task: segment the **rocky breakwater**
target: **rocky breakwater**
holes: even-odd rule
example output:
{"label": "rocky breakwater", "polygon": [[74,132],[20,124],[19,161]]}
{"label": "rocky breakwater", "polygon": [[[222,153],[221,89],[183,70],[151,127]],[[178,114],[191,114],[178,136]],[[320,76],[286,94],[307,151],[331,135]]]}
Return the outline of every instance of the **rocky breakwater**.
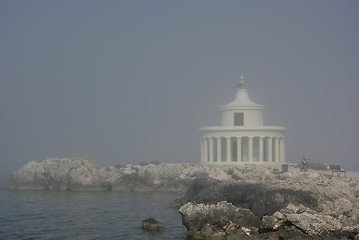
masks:
{"label": "rocky breakwater", "polygon": [[13,172],[8,188],[12,189],[67,190],[107,190],[130,191],[152,191],[175,192],[185,192],[192,181],[203,175],[211,177],[211,179],[228,180],[232,179],[223,169],[195,164],[189,164],[153,163],[118,165],[99,168],[95,162],[88,159],[74,158],[50,158],[40,162],[32,161],[23,166],[20,170]]}
{"label": "rocky breakwater", "polygon": [[99,171],[103,179],[104,184],[109,189],[121,191],[148,191],[171,192],[183,192],[188,188],[186,188],[191,180],[191,175],[181,175],[189,166],[182,164],[145,163],[147,164],[140,164],[134,165],[130,164],[124,165],[118,165],[102,168]]}
{"label": "rocky breakwater", "polygon": [[234,167],[223,170],[233,179],[229,181],[220,181],[207,178],[201,178],[194,181],[183,198],[176,201],[177,205],[183,206],[179,210],[182,216],[182,220],[188,231],[189,238],[198,239],[359,239],[359,178],[342,178],[334,177],[315,172],[291,172],[281,173],[273,169],[268,169],[261,167]]}

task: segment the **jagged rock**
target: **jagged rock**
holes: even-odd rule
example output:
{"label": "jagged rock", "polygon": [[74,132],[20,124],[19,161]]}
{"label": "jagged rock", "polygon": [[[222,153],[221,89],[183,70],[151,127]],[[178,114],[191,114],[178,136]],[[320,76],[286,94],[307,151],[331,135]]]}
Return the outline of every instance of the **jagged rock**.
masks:
{"label": "jagged rock", "polygon": [[[43,185],[52,185],[51,180],[59,181],[62,176],[68,173],[59,171],[56,168],[69,171],[68,165],[77,162],[81,162],[87,165],[87,170],[78,165],[71,169],[72,181],[78,178],[78,183],[83,185],[92,186],[92,182],[100,181],[100,185],[113,190],[132,191],[162,191],[185,192],[192,181],[202,179],[231,183],[265,184],[268,186],[278,186],[278,188],[306,191],[311,191],[320,193],[328,200],[336,199],[339,196],[348,196],[354,199],[359,196],[359,178],[333,178],[323,174],[315,172],[289,172],[278,174],[278,170],[262,166],[229,166],[213,166],[189,163],[184,164],[162,163],[152,163],[132,165],[133,164],[111,166],[102,168],[98,168],[95,163],[87,159],[73,158],[75,159],[48,159],[40,163],[36,162],[30,162],[21,169],[13,173],[12,182],[18,188],[27,187],[43,189]],[[281,196],[277,195],[279,201]],[[82,176],[87,176],[87,180]]]}
{"label": "jagged rock", "polygon": [[186,165],[176,164],[165,164],[157,163],[155,164],[151,163],[149,164],[133,165],[129,164],[125,166],[113,166],[100,169],[99,171],[105,182],[111,182],[112,190],[129,191],[155,191],[178,192],[184,192],[188,183],[188,178],[181,178],[180,176]]}
{"label": "jagged rock", "polygon": [[341,230],[342,224],[335,219],[330,216],[318,214],[311,214],[307,212],[304,212],[300,214],[287,214],[286,217],[289,222],[290,222],[299,229],[311,236],[319,236],[332,235],[330,234]]}
{"label": "jagged rock", "polygon": [[[225,201],[215,204],[198,204],[188,203],[181,207],[179,211],[182,216],[182,220],[188,231],[188,235],[196,239],[354,239],[358,233],[358,229],[354,226],[345,229],[339,221],[330,216],[321,214],[309,209],[307,211],[299,213],[288,213],[288,208],[281,212],[276,212],[270,216],[264,216],[261,220],[246,208],[238,208]],[[295,209],[300,211],[300,205]]]}
{"label": "jagged rock", "polygon": [[14,189],[42,189],[65,190],[78,190],[82,189],[93,190],[98,190],[102,189],[102,178],[98,171],[98,167],[92,160],[78,158],[70,159],[66,158],[62,159],[54,158],[45,160],[41,163],[34,162],[30,162],[18,171],[13,173],[9,188]]}
{"label": "jagged rock", "polygon": [[148,218],[150,219],[143,220],[142,223],[142,229],[150,231],[156,230],[154,231],[160,231],[165,230],[165,225],[162,223],[152,218]]}
{"label": "jagged rock", "polygon": [[276,231],[284,226],[287,219],[285,215],[279,212],[275,212],[273,215],[269,216],[263,216],[262,221],[261,231],[263,232],[272,231]]}
{"label": "jagged rock", "polygon": [[204,236],[209,236],[217,238],[221,238],[221,237],[225,236],[225,232],[220,229],[218,230],[217,231],[216,227],[211,225],[207,223],[200,229],[200,233]]}
{"label": "jagged rock", "polygon": [[247,236],[257,232],[260,224],[260,219],[256,216],[248,209],[235,207],[234,205],[225,201],[223,201],[216,204],[199,204],[187,203],[178,210],[182,216],[182,221],[183,223],[191,234],[196,234],[205,237],[213,237],[226,236],[231,234],[232,236],[245,233]]}
{"label": "jagged rock", "polygon": [[197,173],[182,174],[184,169],[189,168],[190,164],[164,164],[156,163],[133,165],[129,164],[125,166],[118,165],[100,168],[92,161],[87,159],[73,158],[74,159],[66,158],[63,159],[51,158],[39,163],[32,161],[19,170],[13,173],[8,189],[42,189],[65,190],[99,190],[142,191],[184,192],[192,179]]}
{"label": "jagged rock", "polygon": [[[180,209],[183,222],[191,236],[195,236],[199,239],[206,239],[221,236],[225,239],[270,239],[353,239],[359,232],[359,200],[354,196],[355,192],[346,179],[339,184],[332,184],[339,186],[346,186],[341,189],[336,189],[331,192],[325,191],[326,186],[314,185],[311,190],[287,189],[288,186],[296,186],[296,182],[292,182],[290,178],[282,176],[274,179],[280,179],[283,184],[253,183],[247,183],[243,181],[233,182],[226,182],[207,179],[200,179],[193,182],[185,196],[179,201],[185,204]],[[233,216],[239,209],[249,212],[259,220],[259,224],[243,224],[238,217]],[[358,182],[355,178],[350,180]],[[316,180],[319,175],[315,175]]]}
{"label": "jagged rock", "polygon": [[227,201],[232,203],[238,207],[244,207],[249,209],[260,218],[265,215],[270,215],[279,210],[284,206],[292,202],[302,203],[309,207],[317,207],[317,199],[308,191],[295,190],[279,188],[257,183],[254,184],[250,183],[236,182],[238,183],[230,182],[224,182],[208,179],[199,179],[194,181],[193,181],[183,198],[176,201],[184,204],[187,202],[197,203],[214,204],[221,201]]}

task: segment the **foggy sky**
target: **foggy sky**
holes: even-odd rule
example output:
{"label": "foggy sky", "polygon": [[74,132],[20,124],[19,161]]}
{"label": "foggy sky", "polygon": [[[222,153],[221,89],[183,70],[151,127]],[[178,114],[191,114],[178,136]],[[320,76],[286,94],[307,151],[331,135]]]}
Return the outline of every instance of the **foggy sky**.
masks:
{"label": "foggy sky", "polygon": [[359,80],[359,1],[164,1],[8,1],[0,0],[0,174],[8,175],[30,161],[42,161],[49,157],[83,157],[95,160],[100,166],[157,161],[168,162],[200,162],[200,127],[220,125],[221,114],[219,106],[231,102],[237,93],[235,87],[242,73],[246,78],[245,85],[253,102],[265,105],[264,124],[286,126],[286,160],[291,163],[299,162],[304,154],[316,162],[339,164],[348,170],[359,170]]}

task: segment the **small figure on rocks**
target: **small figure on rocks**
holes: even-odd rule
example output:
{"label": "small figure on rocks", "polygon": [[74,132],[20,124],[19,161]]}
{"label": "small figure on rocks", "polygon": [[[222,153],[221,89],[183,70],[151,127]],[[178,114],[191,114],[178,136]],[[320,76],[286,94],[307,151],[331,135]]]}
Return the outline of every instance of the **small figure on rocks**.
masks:
{"label": "small figure on rocks", "polygon": [[148,218],[148,219],[142,221],[142,229],[152,231],[154,230],[159,231],[165,230],[165,225],[162,223],[152,218]]}
{"label": "small figure on rocks", "polygon": [[300,164],[300,171],[307,172],[308,170],[308,163],[310,160],[309,158],[305,158],[305,156],[303,156],[303,159]]}

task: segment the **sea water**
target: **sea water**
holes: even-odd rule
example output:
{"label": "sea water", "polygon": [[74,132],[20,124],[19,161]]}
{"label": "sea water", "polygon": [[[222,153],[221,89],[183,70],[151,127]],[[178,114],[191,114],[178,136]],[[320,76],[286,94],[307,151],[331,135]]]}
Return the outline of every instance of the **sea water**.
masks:
{"label": "sea water", "polygon": [[[1,180],[0,197],[0,239],[185,239],[186,230],[181,221],[181,217],[177,210],[169,207],[170,201],[181,196],[173,193],[147,193],[103,192],[93,191],[95,192],[56,191],[6,190],[6,182]],[[159,232],[142,231],[141,227],[142,221],[151,217],[165,224],[166,230]]]}

